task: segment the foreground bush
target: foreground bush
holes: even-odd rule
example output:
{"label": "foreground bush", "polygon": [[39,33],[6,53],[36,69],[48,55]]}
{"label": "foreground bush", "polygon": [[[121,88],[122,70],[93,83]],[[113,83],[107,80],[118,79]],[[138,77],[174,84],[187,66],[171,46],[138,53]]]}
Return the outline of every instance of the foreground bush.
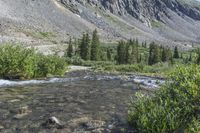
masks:
{"label": "foreground bush", "polygon": [[65,60],[61,58],[54,56],[46,56],[41,54],[37,54],[34,49],[28,49],[21,47],[23,46],[16,45],[18,46],[12,45],[4,45],[0,46],[0,78],[9,79],[23,79],[38,78],[45,77],[49,74],[54,75],[62,75],[66,67]]}
{"label": "foreground bush", "polygon": [[131,126],[139,132],[142,133],[175,133],[173,132],[182,133],[196,133],[200,132],[200,66],[191,66],[189,67],[181,67],[177,68],[175,72],[171,76],[171,80],[163,87],[150,96],[151,95],[146,95],[139,93],[136,94],[136,98],[132,99],[128,114],[128,120]]}

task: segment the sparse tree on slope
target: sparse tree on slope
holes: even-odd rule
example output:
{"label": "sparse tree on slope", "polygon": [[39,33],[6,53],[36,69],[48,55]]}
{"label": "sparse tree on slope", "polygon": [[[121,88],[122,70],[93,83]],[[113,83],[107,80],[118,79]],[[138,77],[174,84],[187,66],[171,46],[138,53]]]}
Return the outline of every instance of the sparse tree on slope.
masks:
{"label": "sparse tree on slope", "polygon": [[83,33],[83,36],[81,40],[80,47],[80,54],[81,58],[85,60],[89,60],[90,58],[90,39],[88,33]]}
{"label": "sparse tree on slope", "polygon": [[73,56],[73,52],[72,39],[70,37],[69,44],[67,51],[67,56],[71,58]]}
{"label": "sparse tree on slope", "polygon": [[174,52],[174,56],[172,56],[176,59],[180,58],[179,57],[178,47],[176,46],[175,45]]}
{"label": "sparse tree on slope", "polygon": [[112,54],[110,49],[107,49],[107,60],[110,61],[112,60]]}
{"label": "sparse tree on slope", "polygon": [[127,50],[127,47],[125,42],[124,41],[120,41],[117,48],[117,60],[118,64],[126,64],[127,56],[127,52],[126,54]]}
{"label": "sparse tree on slope", "polygon": [[96,61],[98,61],[100,58],[100,43],[97,30],[95,29],[93,33],[92,39],[91,50],[91,60]]}

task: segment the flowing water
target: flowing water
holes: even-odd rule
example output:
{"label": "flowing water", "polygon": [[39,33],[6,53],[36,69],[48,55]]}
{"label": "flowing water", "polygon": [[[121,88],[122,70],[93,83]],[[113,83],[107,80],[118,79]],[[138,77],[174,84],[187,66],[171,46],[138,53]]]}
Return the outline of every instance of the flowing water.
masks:
{"label": "flowing water", "polygon": [[[130,132],[126,121],[127,117],[128,104],[131,96],[138,90],[138,83],[150,89],[158,87],[158,80],[146,77],[130,76],[126,76],[92,72],[88,71],[77,71],[68,73],[64,78],[53,78],[46,80],[16,81],[12,81],[0,80],[0,131],[8,133],[17,132],[21,133],[26,132],[31,132],[35,133],[39,132],[44,133],[49,132],[62,133],[86,133],[94,132],[96,133],[103,132],[107,133],[111,132],[115,133],[126,132]],[[63,126],[62,128],[56,126],[47,120],[53,116],[57,118]],[[159,80],[159,84],[165,81]]]}

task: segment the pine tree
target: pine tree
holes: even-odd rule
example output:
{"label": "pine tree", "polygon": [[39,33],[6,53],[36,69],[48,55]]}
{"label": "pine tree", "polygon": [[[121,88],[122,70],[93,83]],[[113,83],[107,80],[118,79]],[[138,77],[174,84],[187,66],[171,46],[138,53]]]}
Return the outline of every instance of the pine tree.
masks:
{"label": "pine tree", "polygon": [[166,62],[168,60],[167,57],[167,52],[166,48],[163,48],[162,51],[162,57],[161,58],[162,62]]}
{"label": "pine tree", "polygon": [[76,39],[75,37],[74,42],[74,54],[76,55],[80,55],[79,43],[79,39]]}
{"label": "pine tree", "polygon": [[160,47],[153,42],[150,44],[149,53],[149,59],[148,64],[151,65],[155,64],[161,61],[160,51]]}
{"label": "pine tree", "polygon": [[107,49],[107,60],[110,61],[112,60],[112,54],[110,49]]}
{"label": "pine tree", "polygon": [[140,54],[139,58],[139,62],[137,63],[141,63],[142,61],[142,54]]}
{"label": "pine tree", "polygon": [[137,42],[133,40],[129,40],[129,42],[127,44],[127,53],[126,51],[127,55],[126,62],[129,64],[133,64],[137,63],[139,59],[138,58],[138,49]]}
{"label": "pine tree", "polygon": [[155,44],[156,43],[152,42],[149,47],[149,56],[148,63],[149,65],[153,65],[154,64],[153,59],[154,55],[153,51],[154,51]]}
{"label": "pine tree", "polygon": [[70,37],[69,44],[67,51],[67,56],[71,58],[73,56],[73,52],[72,39]]}
{"label": "pine tree", "polygon": [[126,63],[129,64],[133,64],[133,57],[134,59],[133,51],[133,47],[132,40],[128,40],[130,41],[126,44]]}
{"label": "pine tree", "polygon": [[98,61],[100,58],[100,54],[99,56],[100,52],[100,43],[97,30],[95,29],[93,33],[92,39],[91,50],[91,60]]}
{"label": "pine tree", "polygon": [[153,63],[155,64],[161,61],[160,53],[160,49],[158,45],[156,45],[154,50]]}
{"label": "pine tree", "polygon": [[107,57],[107,51],[101,50],[100,48],[99,53],[99,58],[100,56],[99,60],[103,61],[107,61],[108,60]]}
{"label": "pine tree", "polygon": [[85,56],[85,45],[86,35],[87,34],[83,33],[82,38],[81,38],[79,47],[80,51],[80,56],[83,60]]}
{"label": "pine tree", "polygon": [[191,63],[192,59],[192,52],[190,52],[189,60]]}
{"label": "pine tree", "polygon": [[86,48],[84,49],[86,49],[85,54],[85,60],[90,60],[90,53],[91,55],[90,51],[91,52],[90,39],[88,32],[86,35],[85,42],[86,47],[85,45]]}
{"label": "pine tree", "polygon": [[144,44],[144,48],[147,48],[147,42],[145,40]]}
{"label": "pine tree", "polygon": [[90,58],[90,39],[88,33],[83,33],[83,36],[81,40],[80,47],[80,54],[81,58],[85,60],[89,60]]}
{"label": "pine tree", "polygon": [[176,45],[174,51],[174,56],[172,56],[176,59],[180,58],[179,57],[178,47]]}
{"label": "pine tree", "polygon": [[183,59],[183,53],[181,53],[180,58]]}
{"label": "pine tree", "polygon": [[171,53],[170,62],[173,66],[174,62],[173,55]]}
{"label": "pine tree", "polygon": [[196,60],[197,64],[200,64],[200,49],[198,49],[197,56],[198,54],[197,58],[197,62]]}
{"label": "pine tree", "polygon": [[171,60],[172,56],[172,53],[170,48],[164,48],[163,46],[162,51],[161,58],[162,62],[166,62]]}
{"label": "pine tree", "polygon": [[118,64],[126,64],[127,58],[127,52],[126,54],[127,50],[127,47],[125,42],[124,41],[120,41],[117,48],[117,60]]}

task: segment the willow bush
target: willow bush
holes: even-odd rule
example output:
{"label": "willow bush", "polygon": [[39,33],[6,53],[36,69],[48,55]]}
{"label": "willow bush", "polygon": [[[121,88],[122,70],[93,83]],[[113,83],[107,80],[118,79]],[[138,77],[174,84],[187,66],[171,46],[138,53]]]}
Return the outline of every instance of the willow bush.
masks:
{"label": "willow bush", "polygon": [[196,133],[200,132],[200,66],[196,65],[185,67],[179,67],[171,74],[170,79],[163,87],[154,93],[150,95],[145,95],[141,93],[136,93],[136,98],[131,99],[131,102],[128,114],[128,119],[129,123],[137,132],[144,133],[184,133]]}
{"label": "willow bush", "polygon": [[51,55],[47,56],[41,54],[35,53],[37,52],[33,49],[27,49],[21,46],[22,45],[16,45],[6,44],[0,46],[0,77],[6,79],[23,79],[40,78],[45,77],[48,75],[61,75],[63,74],[66,67],[65,60],[59,57]]}

